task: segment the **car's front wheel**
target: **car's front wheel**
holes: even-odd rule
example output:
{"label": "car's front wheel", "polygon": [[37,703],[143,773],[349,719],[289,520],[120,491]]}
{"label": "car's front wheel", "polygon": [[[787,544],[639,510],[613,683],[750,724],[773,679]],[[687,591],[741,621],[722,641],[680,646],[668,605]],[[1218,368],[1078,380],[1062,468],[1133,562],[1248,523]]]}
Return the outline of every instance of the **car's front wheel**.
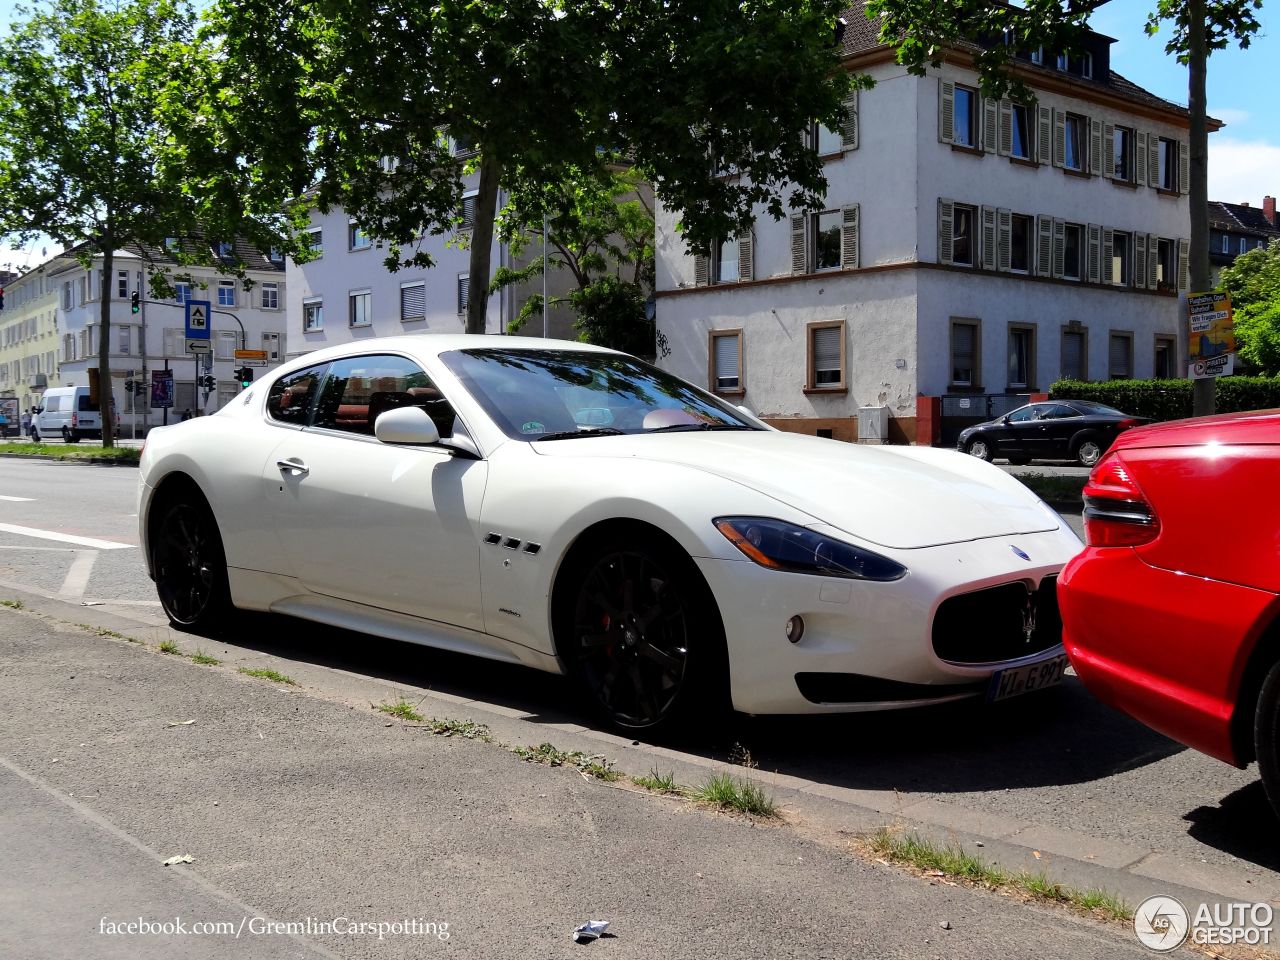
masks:
{"label": "car's front wheel", "polygon": [[1259,694],[1254,723],[1254,746],[1262,781],[1269,800],[1276,813],[1280,817],[1280,661],[1271,667],[1264,680]]}
{"label": "car's front wheel", "polygon": [[988,462],[993,461],[993,452],[988,441],[983,437],[979,436],[972,439],[966,444],[965,452],[971,455]]}
{"label": "car's front wheel", "polygon": [[214,516],[203,498],[192,492],[185,491],[156,506],[162,512],[154,527],[150,546],[159,598],[163,609],[176,627],[196,632],[210,631],[222,624],[232,609],[223,546]]}
{"label": "car's front wheel", "polygon": [[585,549],[569,569],[571,600],[563,604],[557,635],[558,647],[571,674],[580,682],[594,707],[612,724],[628,731],[655,732],[674,728],[698,715],[719,714],[727,705],[727,663],[723,630],[712,596],[690,559],[655,535],[629,531],[623,535],[607,537]]}

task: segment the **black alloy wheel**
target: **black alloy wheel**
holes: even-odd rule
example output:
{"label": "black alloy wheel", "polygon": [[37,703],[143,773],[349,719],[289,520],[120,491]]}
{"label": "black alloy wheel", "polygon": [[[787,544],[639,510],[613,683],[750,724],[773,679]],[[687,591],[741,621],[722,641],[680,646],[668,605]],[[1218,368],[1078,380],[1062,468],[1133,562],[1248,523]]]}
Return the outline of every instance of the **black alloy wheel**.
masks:
{"label": "black alloy wheel", "polygon": [[163,513],[153,535],[152,551],[158,595],[165,612],[176,626],[195,630],[210,629],[220,624],[231,608],[223,547],[213,515],[204,504],[184,499],[159,506]]}

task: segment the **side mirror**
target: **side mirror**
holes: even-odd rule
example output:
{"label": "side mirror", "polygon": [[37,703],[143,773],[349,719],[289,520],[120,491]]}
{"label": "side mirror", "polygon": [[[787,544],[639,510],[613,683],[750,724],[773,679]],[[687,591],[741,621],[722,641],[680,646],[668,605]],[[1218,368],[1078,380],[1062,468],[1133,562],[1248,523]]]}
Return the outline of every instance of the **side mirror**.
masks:
{"label": "side mirror", "polygon": [[389,444],[424,446],[438,444],[440,440],[439,432],[434,422],[426,412],[418,407],[402,407],[389,410],[378,416],[374,425],[374,433],[377,440]]}

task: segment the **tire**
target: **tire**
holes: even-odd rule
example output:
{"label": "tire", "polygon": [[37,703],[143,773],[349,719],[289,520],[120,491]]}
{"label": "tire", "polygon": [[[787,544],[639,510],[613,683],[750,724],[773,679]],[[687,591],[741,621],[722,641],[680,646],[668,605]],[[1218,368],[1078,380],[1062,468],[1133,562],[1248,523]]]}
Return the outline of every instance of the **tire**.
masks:
{"label": "tire", "polygon": [[984,437],[981,436],[970,439],[966,445],[965,452],[970,455],[977,457],[987,462],[991,462],[994,456],[989,441]]}
{"label": "tire", "polygon": [[1076,442],[1074,457],[1080,465],[1086,467],[1093,467],[1101,457],[1104,451],[1102,443],[1095,437],[1086,437]]}
{"label": "tire", "polygon": [[584,546],[564,571],[566,588],[557,600],[556,637],[557,651],[594,710],[615,728],[632,733],[654,734],[689,729],[694,722],[711,721],[711,725],[728,713],[728,664],[723,627],[712,596],[690,558],[651,532],[618,531]]}
{"label": "tire", "polygon": [[195,491],[184,490],[152,508],[160,511],[149,540],[157,591],[162,607],[174,626],[185,631],[201,633],[213,632],[227,621],[232,609],[224,550],[215,519],[205,500]]}
{"label": "tire", "polygon": [[1264,789],[1274,811],[1280,818],[1280,661],[1271,667],[1262,683],[1254,719],[1254,743],[1256,756]]}
{"label": "tire", "polygon": [[32,429],[31,436],[32,442],[37,443],[41,443],[40,432],[36,429]]}

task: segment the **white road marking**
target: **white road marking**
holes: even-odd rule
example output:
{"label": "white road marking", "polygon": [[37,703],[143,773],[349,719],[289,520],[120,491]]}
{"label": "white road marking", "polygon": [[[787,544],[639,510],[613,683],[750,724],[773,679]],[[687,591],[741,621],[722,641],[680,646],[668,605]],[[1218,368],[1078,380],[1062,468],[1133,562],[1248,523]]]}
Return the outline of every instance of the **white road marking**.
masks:
{"label": "white road marking", "polygon": [[15,502],[33,502],[35,498],[29,498],[16,496],[0,495],[0,500]]}
{"label": "white road marking", "polygon": [[79,600],[84,594],[88,584],[98,552],[93,550],[78,550],[74,559],[59,590],[59,597],[68,600]]}
{"label": "white road marking", "polygon": [[80,546],[103,550],[134,548],[133,544],[123,543],[73,535],[10,524],[0,523],[0,531],[14,534],[42,539],[75,544]]}

